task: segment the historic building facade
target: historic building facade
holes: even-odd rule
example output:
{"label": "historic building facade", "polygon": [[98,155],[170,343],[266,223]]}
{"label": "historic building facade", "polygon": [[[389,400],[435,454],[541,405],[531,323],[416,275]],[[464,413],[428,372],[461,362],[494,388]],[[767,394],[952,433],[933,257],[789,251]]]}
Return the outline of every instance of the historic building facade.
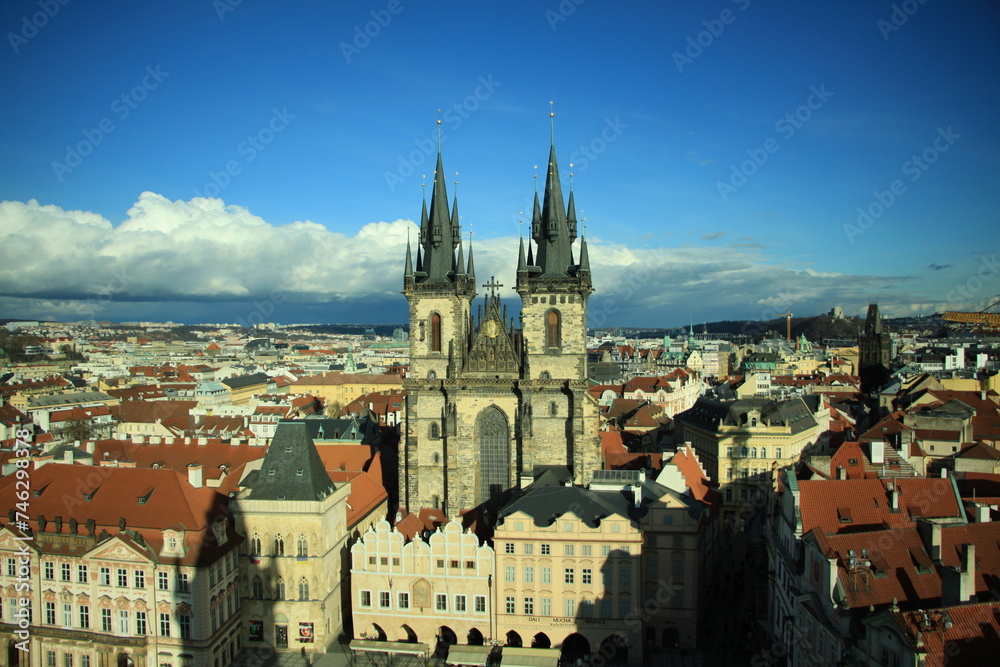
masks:
{"label": "historic building facade", "polygon": [[495,510],[510,489],[517,487],[521,472],[530,472],[538,465],[568,465],[578,483],[598,465],[599,441],[584,424],[596,423],[596,407],[587,395],[586,304],[592,289],[586,242],[583,238],[576,253],[577,223],[573,193],[564,205],[554,145],[550,149],[546,183],[541,203],[536,193],[527,253],[523,239],[517,259],[516,290],[522,301],[518,327],[501,303],[500,286],[493,278],[484,286],[489,290],[472,315],[477,288],[471,245],[467,262],[460,234],[457,199],[449,206],[440,151],[428,210],[425,200],[415,261],[408,245],[404,273],[404,294],[409,302],[411,370],[404,384],[407,394],[399,470],[400,505],[413,509],[433,506],[450,514],[485,504]]}

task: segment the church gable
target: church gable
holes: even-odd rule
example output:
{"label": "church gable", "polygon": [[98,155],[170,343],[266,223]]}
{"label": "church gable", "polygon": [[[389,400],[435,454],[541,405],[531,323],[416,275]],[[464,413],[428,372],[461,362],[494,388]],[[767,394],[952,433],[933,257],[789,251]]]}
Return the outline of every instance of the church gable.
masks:
{"label": "church gable", "polygon": [[[486,307],[472,340],[471,348],[465,362],[464,371],[469,372],[509,373],[516,374],[520,372],[520,356],[517,352],[512,331],[505,326],[505,316],[501,313],[499,296],[494,290],[486,299]],[[490,285],[495,289],[500,286],[491,281]]]}

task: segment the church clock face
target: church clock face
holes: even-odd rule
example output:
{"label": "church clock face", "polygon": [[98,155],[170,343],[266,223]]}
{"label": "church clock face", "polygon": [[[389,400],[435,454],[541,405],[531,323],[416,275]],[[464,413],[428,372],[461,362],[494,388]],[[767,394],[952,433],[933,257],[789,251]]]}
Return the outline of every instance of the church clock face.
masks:
{"label": "church clock face", "polygon": [[499,322],[495,319],[490,319],[483,323],[483,331],[488,337],[495,338],[499,334],[500,330],[500,326]]}

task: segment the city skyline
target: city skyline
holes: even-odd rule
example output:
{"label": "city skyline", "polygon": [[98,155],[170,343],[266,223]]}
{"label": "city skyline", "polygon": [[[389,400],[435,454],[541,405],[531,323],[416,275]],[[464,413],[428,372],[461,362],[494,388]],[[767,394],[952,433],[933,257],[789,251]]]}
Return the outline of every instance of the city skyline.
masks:
{"label": "city skyline", "polygon": [[535,174],[544,180],[553,104],[555,141],[564,188],[572,181],[588,242],[596,292],[590,304],[591,326],[675,327],[689,322],[773,318],[777,313],[818,314],[837,306],[857,316],[876,298],[887,317],[984,308],[998,299],[996,199],[991,178],[1000,162],[1000,132],[991,120],[1000,89],[987,75],[1000,60],[993,38],[1000,12],[985,1],[956,7],[918,1],[812,7],[741,0],[654,7],[576,1],[466,5],[385,0],[334,7],[312,2],[279,7],[220,0],[164,10],[120,6],[112,13],[70,3],[13,2],[0,9],[5,42],[0,63],[14,94],[0,136],[8,149],[0,163],[0,314],[23,319],[208,322],[235,321],[396,323],[407,320],[401,273],[407,238],[416,241],[423,181],[430,188],[439,127],[449,198],[457,192],[465,242],[471,229],[480,284],[495,274],[512,302],[518,235],[527,236]]}

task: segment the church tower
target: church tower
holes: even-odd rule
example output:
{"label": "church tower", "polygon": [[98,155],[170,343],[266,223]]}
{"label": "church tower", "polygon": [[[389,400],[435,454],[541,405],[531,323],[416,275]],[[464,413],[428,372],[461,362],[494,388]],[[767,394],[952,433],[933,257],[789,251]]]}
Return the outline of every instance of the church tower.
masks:
{"label": "church tower", "polygon": [[878,391],[889,380],[890,374],[889,368],[891,360],[891,341],[889,333],[884,327],[877,303],[869,304],[864,330],[858,335],[859,351],[859,375],[861,380],[862,390],[866,394]]}
{"label": "church tower", "polygon": [[440,508],[450,515],[479,506],[491,509],[501,504],[518,485],[522,473],[530,473],[539,465],[567,465],[580,481],[600,464],[595,407],[589,404],[587,391],[586,300],[592,290],[585,240],[581,242],[579,262],[573,262],[577,223],[572,192],[565,208],[553,144],[542,206],[536,194],[535,213],[526,257],[523,239],[519,248],[516,289],[522,300],[519,329],[502,304],[500,290],[504,286],[491,277],[483,286],[487,293],[472,313],[477,289],[470,241],[468,264],[464,263],[456,199],[449,210],[440,148],[428,212],[424,204],[415,266],[412,250],[408,243],[404,272],[404,293],[410,306],[410,372],[404,383],[407,393],[399,457],[399,504],[407,509]]}

